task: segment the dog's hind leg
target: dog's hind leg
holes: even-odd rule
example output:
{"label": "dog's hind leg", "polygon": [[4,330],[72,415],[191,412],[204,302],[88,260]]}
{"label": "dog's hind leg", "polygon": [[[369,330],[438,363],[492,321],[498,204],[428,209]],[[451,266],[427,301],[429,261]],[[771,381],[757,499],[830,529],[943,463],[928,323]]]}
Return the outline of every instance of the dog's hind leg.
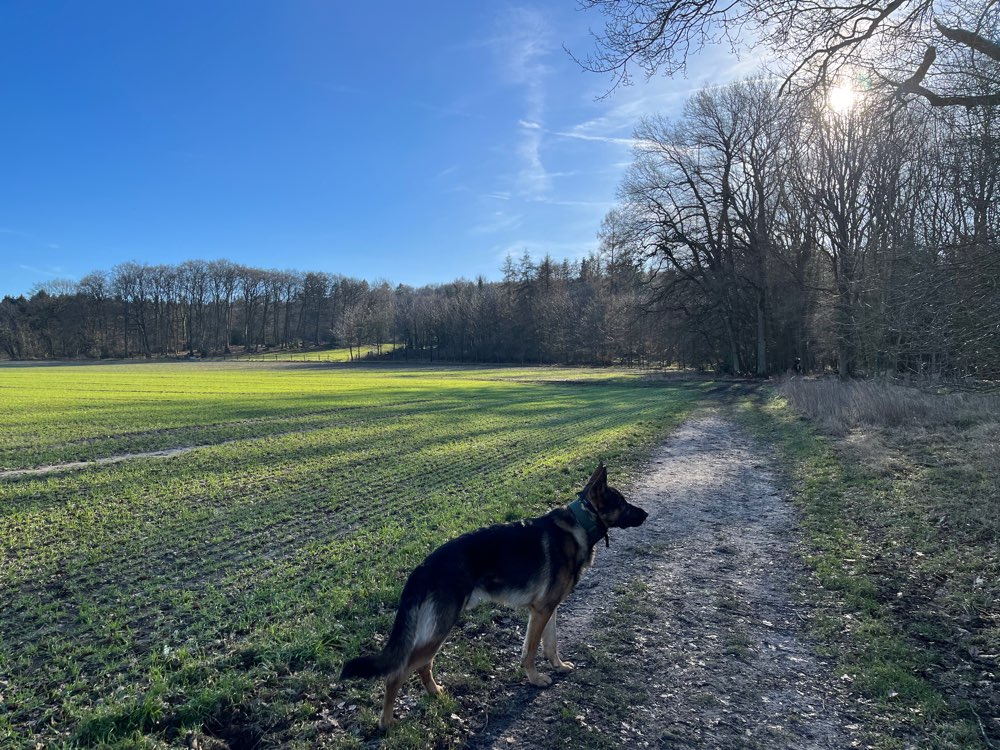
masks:
{"label": "dog's hind leg", "polygon": [[401,687],[407,676],[411,673],[411,669],[405,669],[387,677],[383,708],[378,725],[381,730],[387,730],[392,726],[395,721],[393,715],[393,709],[396,698]]}
{"label": "dog's hind leg", "polygon": [[418,674],[425,689],[431,695],[440,695],[443,691],[442,686],[435,682],[432,672],[433,664],[433,658],[430,662],[417,669]]}
{"label": "dog's hind leg", "polygon": [[408,676],[417,671],[424,686],[431,695],[439,695],[443,690],[434,680],[431,672],[434,658],[444,641],[445,636],[441,636],[423,644],[411,653],[404,668],[396,673],[388,676],[382,714],[379,721],[379,729],[386,730],[394,724],[393,708],[398,692]]}
{"label": "dog's hind leg", "polygon": [[571,670],[575,667],[572,663],[563,661],[558,654],[557,643],[557,633],[556,629],[557,609],[552,612],[552,613],[542,633],[542,640],[543,654],[553,667],[560,670]]}
{"label": "dog's hind leg", "polygon": [[442,635],[414,650],[408,664],[408,670],[416,670],[426,691],[432,695],[438,695],[443,692],[442,687],[434,680],[432,672],[434,659],[446,637]]}
{"label": "dog's hind leg", "polygon": [[533,605],[530,612],[525,638],[522,650],[522,659],[521,663],[531,684],[537,687],[548,687],[553,682],[550,676],[538,673],[535,663],[535,659],[540,641],[547,624],[554,610],[549,608],[536,609]]}

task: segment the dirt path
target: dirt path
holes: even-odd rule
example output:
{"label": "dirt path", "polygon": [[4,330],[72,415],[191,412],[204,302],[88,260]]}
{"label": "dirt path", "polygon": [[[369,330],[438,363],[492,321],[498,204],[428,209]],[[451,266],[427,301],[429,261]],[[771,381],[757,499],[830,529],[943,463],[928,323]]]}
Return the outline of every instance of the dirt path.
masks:
{"label": "dirt path", "polygon": [[[600,548],[597,563],[559,613],[560,649],[565,659],[580,662],[589,645],[601,649],[614,634],[605,630],[609,618],[627,619],[622,631],[636,642],[613,663],[611,675],[585,663],[544,691],[522,685],[490,698],[490,713],[467,743],[474,748],[554,747],[568,744],[567,721],[578,722],[583,737],[592,737],[596,746],[679,748],[861,748],[860,731],[832,664],[818,656],[807,629],[801,591],[811,585],[807,571],[794,551],[797,538],[794,509],[777,484],[770,457],[721,412],[709,412],[687,421],[656,454],[649,469],[627,495],[651,514],[642,528],[612,532],[611,549]],[[627,697],[626,718],[602,708],[602,700],[586,700],[587,691],[609,689]],[[631,617],[622,590],[638,581],[643,583],[641,610]]]}
{"label": "dirt path", "polygon": [[45,475],[67,471],[71,471],[99,466],[119,463],[138,458],[168,458],[178,456],[206,446],[187,446],[174,448],[134,453],[128,453],[82,461],[68,462],[29,468],[0,471],[0,478],[15,478],[25,476]]}

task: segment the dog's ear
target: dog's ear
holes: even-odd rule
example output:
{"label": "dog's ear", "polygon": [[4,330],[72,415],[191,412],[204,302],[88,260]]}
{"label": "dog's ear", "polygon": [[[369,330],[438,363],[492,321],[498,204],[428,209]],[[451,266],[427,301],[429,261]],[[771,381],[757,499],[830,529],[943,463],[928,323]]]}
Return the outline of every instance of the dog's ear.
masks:
{"label": "dog's ear", "polygon": [[607,470],[602,460],[593,473],[584,489],[584,492],[588,499],[596,500],[602,497],[607,485]]}

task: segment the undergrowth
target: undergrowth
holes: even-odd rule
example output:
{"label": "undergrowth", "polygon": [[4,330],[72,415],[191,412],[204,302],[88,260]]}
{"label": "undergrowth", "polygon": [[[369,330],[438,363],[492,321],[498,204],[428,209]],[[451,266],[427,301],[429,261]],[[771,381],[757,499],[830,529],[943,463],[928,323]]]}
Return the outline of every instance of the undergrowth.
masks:
{"label": "undergrowth", "polygon": [[920,747],[950,750],[1000,747],[1000,553],[996,480],[997,401],[987,397],[941,396],[874,384],[798,381],[784,382],[770,399],[746,405],[744,416],[757,433],[777,447],[792,480],[806,535],[804,555],[815,574],[817,611],[812,625],[820,642],[839,658],[841,674],[868,712],[887,729],[872,740],[877,748],[905,748],[916,738]]}

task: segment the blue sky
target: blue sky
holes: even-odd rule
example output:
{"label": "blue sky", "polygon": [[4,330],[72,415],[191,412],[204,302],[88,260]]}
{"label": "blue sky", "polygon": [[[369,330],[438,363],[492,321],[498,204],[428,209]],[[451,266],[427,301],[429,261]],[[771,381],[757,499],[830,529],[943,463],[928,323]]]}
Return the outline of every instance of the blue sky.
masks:
{"label": "blue sky", "polygon": [[176,263],[191,258],[225,258],[259,267],[325,271],[419,285],[478,275],[496,279],[505,253],[578,258],[594,248],[601,218],[614,203],[617,184],[631,158],[630,134],[643,113],[675,112],[696,87],[740,77],[752,68],[719,49],[705,50],[693,61],[686,79],[641,81],[597,102],[610,80],[581,70],[562,47],[584,54],[592,48],[587,29],[600,27],[601,17],[577,10],[574,0],[528,2],[347,3],[338,1],[159,0],[3,0],[0,11],[0,294],[20,294],[55,278],[73,278],[123,262]]}

